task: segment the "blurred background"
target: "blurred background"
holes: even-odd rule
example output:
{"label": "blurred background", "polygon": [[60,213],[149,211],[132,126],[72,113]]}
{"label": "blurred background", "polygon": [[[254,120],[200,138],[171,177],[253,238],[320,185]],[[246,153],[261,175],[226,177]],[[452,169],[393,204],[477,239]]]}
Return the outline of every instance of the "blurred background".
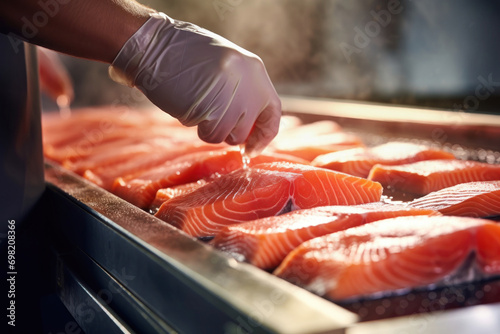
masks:
{"label": "blurred background", "polygon": [[[436,108],[472,112],[500,114],[500,44],[497,36],[500,29],[500,1],[488,0],[474,2],[465,0],[357,0],[353,1],[327,0],[149,0],[139,1],[177,19],[192,22],[219,34],[260,56],[265,64],[272,80],[280,94]],[[139,105],[147,102],[139,93],[116,84],[108,78],[106,65],[69,57],[62,58],[69,69],[75,85],[75,100],[73,106],[105,104],[120,104]]]}

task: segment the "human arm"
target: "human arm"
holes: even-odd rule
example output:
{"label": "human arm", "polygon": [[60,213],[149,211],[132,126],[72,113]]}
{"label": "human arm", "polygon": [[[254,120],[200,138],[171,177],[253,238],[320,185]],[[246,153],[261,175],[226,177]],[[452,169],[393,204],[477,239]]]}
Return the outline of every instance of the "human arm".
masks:
{"label": "human arm", "polygon": [[1,0],[0,5],[0,25],[4,33],[11,34],[31,43],[74,56],[111,63],[125,42],[149,19],[149,14],[154,11],[131,0],[89,0],[81,1],[59,0]]}
{"label": "human arm", "polygon": [[[257,153],[265,147],[277,133],[281,112],[281,104],[260,58],[211,32],[186,22],[177,21],[132,1],[122,0],[89,0],[85,1],[47,0],[66,2],[59,5],[59,11],[49,18],[38,30],[28,41],[76,56],[112,63],[111,75],[114,80],[139,88],[158,107],[177,118],[186,126],[197,126],[200,138],[209,142],[227,142],[231,144],[246,143],[247,153]],[[1,20],[16,33],[23,34],[23,18],[35,18],[39,5],[35,0],[4,0],[1,5]]]}

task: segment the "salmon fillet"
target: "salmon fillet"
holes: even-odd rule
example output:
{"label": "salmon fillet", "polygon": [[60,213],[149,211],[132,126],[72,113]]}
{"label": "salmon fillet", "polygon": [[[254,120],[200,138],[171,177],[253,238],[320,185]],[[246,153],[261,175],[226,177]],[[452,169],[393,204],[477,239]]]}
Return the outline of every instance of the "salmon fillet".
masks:
{"label": "salmon fillet", "polygon": [[296,126],[286,127],[281,129],[277,136],[269,145],[268,150],[274,152],[292,155],[306,160],[310,162],[319,155],[341,150],[349,149],[354,147],[358,147],[363,145],[359,137],[350,133],[343,132],[339,124],[333,121],[324,120]]}
{"label": "salmon fillet", "polygon": [[179,122],[159,110],[151,111],[146,110],[136,111],[123,107],[101,107],[103,108],[79,109],[73,111],[70,117],[64,118],[55,113],[44,113],[42,119],[44,153],[47,158],[62,164],[68,164],[102,153],[101,146],[107,146],[106,153],[114,152],[113,145],[121,149],[125,145],[135,144],[146,141],[169,139],[170,147],[180,143],[187,143],[200,142],[195,129],[180,126]]}
{"label": "salmon fillet", "polygon": [[95,107],[89,108],[73,109],[70,117],[63,117],[58,113],[42,113],[42,127],[44,144],[48,144],[55,147],[61,147],[65,145],[75,144],[82,139],[86,139],[92,142],[99,142],[102,138],[112,134],[116,131],[129,130],[133,133],[138,129],[145,130],[153,128],[163,128],[175,129],[185,134],[191,133],[196,136],[196,129],[182,127],[179,122],[167,114],[157,109],[153,111],[141,110],[142,111],[133,110],[127,107],[117,107],[108,106],[104,107]]}
{"label": "salmon fillet", "polygon": [[319,135],[310,135],[303,137],[285,138],[270,145],[270,151],[297,156],[310,162],[318,156],[333,152],[364,146],[360,138],[353,134],[342,132]]}
{"label": "salmon fillet", "polygon": [[401,205],[394,205],[377,202],[368,204],[344,206],[330,206],[299,210],[278,216],[268,217],[240,224],[227,226],[218,233],[211,244],[215,247],[232,255],[240,261],[245,261],[265,270],[271,270],[278,266],[288,254],[302,243],[313,238],[383,219],[400,216],[415,215],[440,215],[437,211],[422,209],[414,209]]}
{"label": "salmon fillet", "polygon": [[314,159],[311,164],[315,166],[335,170],[362,177],[368,177],[370,170],[375,164],[390,165],[400,165],[424,160],[443,159],[455,159],[453,154],[445,151],[431,148],[425,145],[403,142],[391,142],[369,148],[362,147],[321,155]]}
{"label": "salmon fillet", "polygon": [[344,205],[359,204],[380,201],[382,188],[380,184],[346,174],[299,164],[283,163],[258,164],[248,170],[240,169],[223,176],[188,194],[175,197],[163,204],[158,211],[155,216],[196,237],[208,237],[216,235],[225,226],[288,212],[294,210],[329,205]]}
{"label": "salmon fillet", "polygon": [[[290,253],[275,271],[276,275],[321,295],[337,300],[377,295],[400,290],[405,290],[462,279],[461,274],[475,269],[476,278],[500,273],[500,225],[488,220],[464,217],[434,216],[414,216],[412,217],[400,217],[382,220],[310,240],[304,243]],[[467,264],[471,268],[462,268]],[[468,261],[472,255],[473,261]]]}
{"label": "salmon fillet", "polygon": [[198,152],[213,151],[227,147],[227,145],[221,144],[208,144],[195,142],[195,143],[166,148],[161,146],[148,146],[141,150],[136,151],[129,147],[124,147],[118,150],[112,155],[106,159],[107,163],[100,166],[95,164],[95,159],[88,162],[92,164],[83,173],[84,177],[107,190],[111,191],[115,180],[120,177],[132,177],[139,174],[156,167],[168,164],[173,160],[188,154],[194,154]]}
{"label": "salmon fillet", "polygon": [[[195,182],[188,183],[171,187],[159,189],[156,193],[155,198],[150,206],[149,211],[153,214],[157,212],[160,206],[165,202],[177,196],[186,194],[195,190],[206,184],[210,178],[208,179],[201,179]],[[213,179],[220,176],[221,175],[213,177]]]}
{"label": "salmon fillet", "polygon": [[302,121],[299,117],[290,115],[282,115],[280,119],[279,131],[277,137],[281,135],[285,134],[289,131],[297,128],[303,125]]}
{"label": "salmon fillet", "polygon": [[368,179],[382,183],[385,189],[423,195],[462,183],[478,181],[483,181],[500,180],[500,165],[496,165],[472,161],[458,160],[430,160],[395,166],[375,165],[370,172]]}
{"label": "salmon fillet", "polygon": [[291,116],[283,116],[280,122],[280,129],[278,134],[274,140],[271,145],[281,141],[285,141],[288,139],[304,138],[314,136],[329,134],[342,131],[341,126],[337,123],[333,121],[327,120],[318,121],[310,123],[303,124],[299,118]]}
{"label": "salmon fillet", "polygon": [[[124,129],[119,131],[115,131],[105,138],[101,136],[98,141],[89,140],[84,137],[75,144],[64,146],[56,149],[46,146],[45,156],[49,159],[58,162],[62,165],[68,166],[80,161],[96,155],[102,155],[113,151],[117,148],[125,146],[138,144],[151,138],[151,136],[144,133],[140,136],[130,135],[131,131]],[[130,133],[127,137],[126,133]]]}
{"label": "salmon fillet", "polygon": [[[222,175],[243,167],[243,160],[240,151],[233,148],[223,150],[199,152],[185,155],[156,167],[144,171],[139,174],[115,178],[111,190],[114,194],[141,208],[145,209],[149,207],[155,198],[156,192],[160,189],[193,182],[204,178],[208,178],[215,174]],[[286,161],[284,155],[261,155],[251,159],[250,166],[265,162]],[[289,158],[298,161],[294,156]]]}
{"label": "salmon fillet", "polygon": [[416,208],[423,208],[436,210],[445,215],[475,217],[482,218],[493,216],[500,216],[500,180],[496,181],[488,181],[463,183],[434,192],[413,201],[408,204]]}

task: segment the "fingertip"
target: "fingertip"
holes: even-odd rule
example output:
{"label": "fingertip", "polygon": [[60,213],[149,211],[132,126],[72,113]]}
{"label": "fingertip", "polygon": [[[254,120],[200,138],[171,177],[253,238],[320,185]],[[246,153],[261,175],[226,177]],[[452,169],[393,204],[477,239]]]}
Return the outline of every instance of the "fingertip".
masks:
{"label": "fingertip", "polygon": [[261,132],[262,139],[269,138],[269,142],[276,136],[278,132],[282,113],[281,110],[281,103],[279,102],[273,105],[271,104],[265,109],[263,111],[256,120],[255,125],[256,131],[258,128]]}
{"label": "fingertip", "polygon": [[274,126],[269,124],[270,123],[265,123],[266,126],[262,127],[263,126],[256,126],[250,134],[247,139],[245,145],[245,149],[247,153],[252,157],[260,154],[269,144],[273,140],[276,135],[278,130]]}
{"label": "fingertip", "polygon": [[246,139],[242,136],[239,136],[232,133],[230,133],[224,141],[230,145],[237,145],[242,144],[245,140]]}
{"label": "fingertip", "polygon": [[250,136],[245,144],[245,153],[251,158],[253,158],[257,156],[266,148],[270,141],[266,141],[258,138],[258,136],[254,136],[254,131]]}
{"label": "fingertip", "polygon": [[230,122],[227,120],[220,120],[218,121],[204,121],[198,125],[198,137],[204,141],[210,143],[220,143],[225,142],[231,145],[243,144],[248,135],[249,130],[237,131],[232,122]]}
{"label": "fingertip", "polygon": [[197,129],[198,137],[205,142],[215,144],[220,143],[225,140],[225,136],[222,136],[222,131],[218,131],[212,121],[204,121],[199,124]]}

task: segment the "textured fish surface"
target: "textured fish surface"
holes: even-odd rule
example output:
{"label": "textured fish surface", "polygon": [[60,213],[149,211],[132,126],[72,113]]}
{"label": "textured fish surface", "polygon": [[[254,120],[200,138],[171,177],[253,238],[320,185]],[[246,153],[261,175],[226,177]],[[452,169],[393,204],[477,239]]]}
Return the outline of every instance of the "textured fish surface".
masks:
{"label": "textured fish surface", "polygon": [[175,197],[163,204],[155,216],[181,229],[192,236],[201,237],[215,236],[224,226],[281,214],[294,210],[329,205],[346,205],[359,204],[380,201],[382,189],[380,184],[368,180],[337,172],[305,165],[286,163],[267,163],[257,165],[248,169],[240,169],[219,178],[185,195]]}
{"label": "textured fish surface", "polygon": [[394,205],[377,202],[367,204],[344,206],[328,206],[299,210],[278,216],[274,216],[234,225],[227,226],[220,231],[211,243],[215,247],[232,255],[239,260],[248,262],[263,269],[269,270],[273,269],[294,249],[304,242],[310,239],[374,221],[398,216],[417,215],[439,215],[439,212],[431,210],[409,208],[403,205]]}
{"label": "textured fish surface", "polygon": [[[112,191],[113,184],[118,177],[132,177],[159,166],[170,165],[173,160],[188,154],[193,154],[200,152],[213,151],[224,148],[224,146],[218,146],[211,144],[201,143],[188,144],[178,145],[174,148],[162,146],[149,146],[145,148],[140,148],[135,152],[132,147],[128,146],[118,148],[113,155],[109,155],[109,159],[113,159],[113,163],[100,165],[92,165],[83,172],[83,176],[87,179],[109,191]],[[89,159],[88,162],[94,159]]]}
{"label": "textured fish surface", "polygon": [[400,165],[424,160],[443,159],[455,159],[454,154],[441,150],[431,148],[425,145],[403,142],[391,142],[369,148],[363,147],[340,151],[318,156],[310,163],[315,166],[335,170],[362,177],[368,177],[371,168],[376,164],[391,165]]}
{"label": "textured fish surface", "polygon": [[[240,168],[243,166],[243,160],[240,151],[233,148],[223,150],[207,151],[187,154],[156,167],[149,169],[137,174],[116,178],[111,189],[113,193],[120,197],[141,208],[145,209],[149,207],[155,198],[156,193],[159,189],[194,182],[201,179],[210,177],[215,174],[223,175]],[[276,154],[267,154],[258,156],[250,160],[250,166],[257,164],[266,162],[285,161],[304,161],[295,157]]]}
{"label": "textured fish surface", "polygon": [[155,198],[149,207],[149,211],[153,214],[157,212],[160,206],[165,202],[177,196],[186,194],[195,190],[206,184],[211,179],[201,179],[197,181],[170,187],[159,189],[156,193]]}
{"label": "textured fish surface", "polygon": [[[153,138],[165,138],[177,143],[182,142],[187,143],[199,140],[195,129],[182,127],[178,121],[165,113],[158,110],[147,110],[135,111],[125,107],[97,107],[78,109],[73,109],[70,117],[63,117],[58,113],[43,113],[42,124],[44,151],[45,156],[54,161],[70,166],[78,160],[84,159],[92,155],[100,154],[100,147],[104,145],[116,146],[118,147],[131,142],[139,142]],[[106,150],[111,153],[111,146]]]}
{"label": "textured fish surface", "polygon": [[324,120],[297,126],[281,131],[277,136],[270,144],[268,150],[274,152],[287,154],[297,156],[310,162],[317,156],[332,152],[364,146],[360,138],[353,134],[342,131],[342,129],[336,122]]}
{"label": "textured fish surface", "polygon": [[462,183],[480,181],[485,181],[500,180],[500,165],[461,160],[429,160],[396,166],[375,165],[370,172],[368,179],[382,183],[385,189],[423,195]]}
{"label": "textured fish surface", "polygon": [[[444,283],[460,276],[467,262],[474,273],[472,279],[500,273],[500,225],[492,221],[477,218],[442,216],[408,216],[382,220],[313,239],[302,244],[288,255],[274,273],[278,276],[325,296],[339,300],[385,293]],[[466,280],[472,280],[469,275]],[[474,260],[469,260],[472,255]]]}
{"label": "textured fish surface", "polygon": [[434,192],[408,203],[411,207],[436,210],[446,215],[475,217],[480,218],[495,216],[500,216],[500,180],[498,181],[488,181],[463,183]]}

